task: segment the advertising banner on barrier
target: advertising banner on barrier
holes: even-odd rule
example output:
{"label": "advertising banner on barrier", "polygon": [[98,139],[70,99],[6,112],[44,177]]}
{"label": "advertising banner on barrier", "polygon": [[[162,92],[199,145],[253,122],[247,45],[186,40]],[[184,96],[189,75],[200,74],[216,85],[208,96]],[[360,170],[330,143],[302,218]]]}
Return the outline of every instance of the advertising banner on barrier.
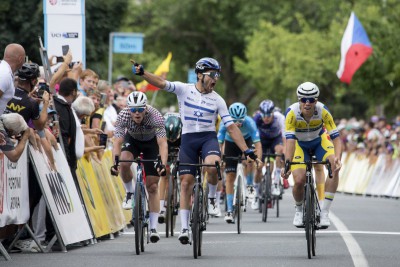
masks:
{"label": "advertising banner on barrier", "polygon": [[[110,179],[113,184],[116,191],[117,199],[118,199],[118,203],[122,203],[125,197],[125,189],[123,185],[122,180],[118,175],[118,177],[112,176],[108,171],[107,173],[110,177]],[[102,164],[105,166],[106,170],[110,170],[110,169],[113,164],[112,155],[112,151],[110,150],[106,150],[102,158]],[[128,224],[132,218],[132,210],[122,210],[125,218],[125,223]],[[136,172],[133,172],[134,175],[136,175]]]}
{"label": "advertising banner on barrier", "polygon": [[30,158],[37,173],[40,185],[41,185],[43,194],[54,219],[55,226],[58,230],[65,245],[66,245],[93,238],[89,223],[87,219],[76,187],[67,161],[61,149],[57,150],[58,151],[53,150],[57,171],[51,171],[47,163],[48,161],[46,155],[36,150],[30,145],[29,148]]}
{"label": "advertising banner on barrier", "polygon": [[96,238],[109,234],[112,232],[109,220],[99,186],[91,164],[86,158],[87,157],[82,157],[78,162],[78,166],[77,173],[79,185],[80,186],[85,205],[92,227],[94,233]]}
{"label": "advertising banner on barrier", "polygon": [[17,163],[13,163],[2,153],[0,153],[0,223],[0,227],[4,227],[5,225],[16,224],[23,224],[27,222],[30,216],[29,201],[29,196],[27,162],[27,149],[25,149]]}
{"label": "advertising banner on barrier", "polygon": [[92,164],[95,175],[99,184],[99,188],[104,201],[106,211],[108,216],[112,231],[115,232],[122,229],[126,226],[124,217],[122,211],[121,202],[117,201],[116,191],[111,181],[109,173],[109,169],[106,170],[104,165],[92,160]]}

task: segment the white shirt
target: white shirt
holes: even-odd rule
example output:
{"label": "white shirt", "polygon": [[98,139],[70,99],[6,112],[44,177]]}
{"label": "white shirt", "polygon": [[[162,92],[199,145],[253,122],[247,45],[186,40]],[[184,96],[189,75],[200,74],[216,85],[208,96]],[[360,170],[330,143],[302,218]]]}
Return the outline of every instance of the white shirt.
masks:
{"label": "white shirt", "polygon": [[230,115],[225,101],[219,94],[214,91],[208,94],[204,94],[198,91],[194,84],[188,84],[180,82],[172,82],[166,81],[166,86],[164,90],[171,92],[177,95],[180,115],[183,125],[182,134],[201,132],[216,131],[215,123],[219,114],[225,127],[227,127],[234,123]]}
{"label": "white shirt", "polygon": [[11,99],[14,95],[15,91],[14,82],[14,76],[12,72],[12,70],[9,64],[4,60],[2,60],[0,64],[0,89],[3,93],[3,94],[0,99],[0,115],[2,115],[3,114],[7,104]]}
{"label": "white shirt", "polygon": [[117,112],[114,107],[114,106],[110,104],[105,110],[103,114],[103,121],[106,122],[105,129],[105,131],[110,131],[114,132],[115,131],[115,127],[114,125],[116,121],[118,116]]}

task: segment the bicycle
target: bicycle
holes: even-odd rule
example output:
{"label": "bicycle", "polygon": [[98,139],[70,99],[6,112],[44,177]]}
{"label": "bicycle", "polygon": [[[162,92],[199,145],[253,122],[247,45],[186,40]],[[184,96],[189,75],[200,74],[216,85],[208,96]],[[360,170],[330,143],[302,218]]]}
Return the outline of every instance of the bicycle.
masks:
{"label": "bicycle", "polygon": [[180,163],[178,160],[176,168],[178,170],[180,166],[191,166],[196,167],[195,181],[192,192],[192,206],[189,218],[190,218],[191,237],[189,241],[190,244],[193,245],[193,255],[195,259],[202,255],[202,232],[206,230],[206,226],[208,218],[208,196],[203,188],[202,179],[203,174],[202,167],[215,167],[217,170],[217,174],[220,181],[222,178],[220,171],[220,165],[218,161],[215,162],[215,165],[211,164],[207,164],[197,163],[199,164]]}
{"label": "bicycle", "polygon": [[132,208],[133,210],[131,224],[133,224],[135,233],[135,246],[136,254],[140,256],[140,252],[145,252],[145,242],[144,244],[145,234],[146,234],[147,239],[147,244],[150,243],[149,224],[149,212],[148,207],[149,207],[147,190],[145,186],[146,180],[143,163],[146,162],[153,162],[161,165],[161,160],[160,156],[156,160],[144,159],[142,152],[137,159],[129,160],[119,160],[119,157],[115,156],[116,165],[118,166],[120,162],[124,162],[137,163],[137,170],[135,187],[134,198],[132,202]]}
{"label": "bicycle", "polygon": [[178,158],[177,150],[169,154],[170,163],[171,161],[170,168],[170,172],[168,180],[168,188],[166,206],[166,236],[168,239],[169,235],[174,236],[174,232],[176,221],[176,216],[178,215],[179,205],[179,198],[180,194],[177,169],[177,166],[176,166]]}
{"label": "bicycle", "polygon": [[[283,158],[284,154],[279,154],[271,153],[268,149],[267,152],[262,154],[265,158],[264,162],[265,166],[265,172],[263,180],[261,186],[261,196],[259,199],[260,203],[259,208],[260,213],[262,213],[262,221],[265,222],[267,221],[268,213],[268,204],[271,203],[271,208],[276,207],[276,217],[279,217],[279,201],[282,196],[273,196],[271,193],[272,180],[271,171],[271,158],[279,157]],[[280,182],[279,184],[280,188],[281,186]]]}
{"label": "bicycle", "polygon": [[233,206],[233,211],[232,216],[233,214],[234,221],[236,221],[238,234],[242,233],[241,232],[242,220],[242,211],[246,213],[247,201],[248,199],[246,195],[246,191],[244,187],[245,185],[245,178],[244,174],[242,160],[247,160],[240,155],[237,157],[233,157],[223,156],[223,160],[234,160],[238,162],[237,165],[235,182],[234,183],[234,192],[233,197],[234,201]]}
{"label": "bicycle", "polygon": [[331,167],[329,160],[322,161],[318,161],[312,160],[312,152],[309,150],[310,160],[302,162],[292,162],[287,160],[285,164],[285,174],[289,171],[291,165],[306,164],[306,182],[304,186],[304,193],[303,216],[303,225],[298,228],[305,228],[306,237],[307,243],[307,250],[309,260],[313,256],[315,256],[316,242],[316,230],[328,228],[319,226],[321,209],[319,205],[318,198],[316,193],[314,180],[312,172],[312,166],[316,164],[321,164],[326,165],[330,179],[333,177]]}

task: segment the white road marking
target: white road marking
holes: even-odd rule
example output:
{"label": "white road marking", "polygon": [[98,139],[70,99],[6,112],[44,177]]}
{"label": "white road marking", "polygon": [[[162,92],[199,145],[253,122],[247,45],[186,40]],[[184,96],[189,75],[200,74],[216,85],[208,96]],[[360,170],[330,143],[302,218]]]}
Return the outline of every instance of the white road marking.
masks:
{"label": "white road marking", "polygon": [[[377,235],[400,235],[400,232],[389,232],[367,231],[353,231],[343,230],[337,231],[319,230],[321,231],[317,231],[317,235],[324,234],[356,234]],[[299,230],[297,231],[242,231],[242,234],[304,234],[304,230]],[[202,233],[205,234],[234,234],[238,232],[234,231],[206,231]],[[134,235],[134,231],[126,231],[122,234],[127,235]],[[177,231],[174,235],[178,235],[181,233]],[[160,234],[165,234],[165,232],[157,232]]]}
{"label": "white road marking", "polygon": [[365,267],[369,267],[368,262],[365,257],[361,248],[348,229],[342,221],[335,215],[334,215],[331,211],[329,216],[331,221],[335,226],[342,237],[345,243],[352,258],[355,267],[361,266]]}

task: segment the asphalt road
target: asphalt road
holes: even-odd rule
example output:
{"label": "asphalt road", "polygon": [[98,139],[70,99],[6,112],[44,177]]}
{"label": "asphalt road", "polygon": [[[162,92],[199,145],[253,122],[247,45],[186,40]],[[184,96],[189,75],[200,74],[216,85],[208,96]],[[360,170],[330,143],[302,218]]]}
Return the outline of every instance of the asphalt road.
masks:
{"label": "asphalt road", "polygon": [[204,234],[203,249],[203,255],[197,259],[193,259],[192,246],[188,245],[181,245],[177,239],[178,231],[174,237],[165,238],[164,225],[159,225],[158,231],[161,235],[161,240],[156,244],[146,244],[146,251],[140,255],[135,255],[133,228],[128,228],[122,233],[113,239],[100,240],[95,244],[82,247],[68,248],[68,252],[34,253],[11,253],[12,261],[6,262],[4,258],[0,258],[0,266],[97,266],[181,266],[185,265],[196,266],[297,266],[400,266],[400,200],[349,195],[337,193],[331,209],[331,228],[317,232],[317,241],[316,258],[308,259],[304,230],[295,228],[292,224],[294,209],[291,193],[289,188],[280,204],[280,217],[276,218],[274,210],[270,210],[267,223],[261,222],[261,214],[248,208],[243,218],[242,234],[238,235],[236,231],[236,225],[226,224],[222,218],[211,218],[207,230]]}

